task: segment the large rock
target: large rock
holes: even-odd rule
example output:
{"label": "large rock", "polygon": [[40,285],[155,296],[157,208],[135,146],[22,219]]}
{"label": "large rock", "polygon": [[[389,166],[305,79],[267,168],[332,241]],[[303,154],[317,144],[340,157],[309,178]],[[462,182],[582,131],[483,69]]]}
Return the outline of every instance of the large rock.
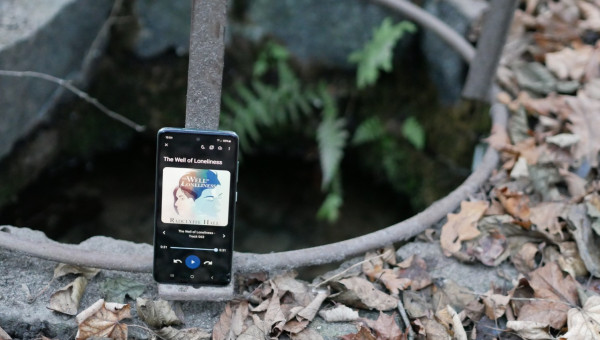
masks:
{"label": "large rock", "polygon": [[[111,7],[112,0],[0,0],[0,69],[6,70],[43,72],[61,78],[74,78],[81,65],[86,52],[106,19]],[[55,103],[55,96],[62,91],[57,85],[43,80],[28,78],[17,78],[0,76],[0,149],[0,158],[6,156],[16,141],[25,136],[42,121],[48,117],[48,112]]]}

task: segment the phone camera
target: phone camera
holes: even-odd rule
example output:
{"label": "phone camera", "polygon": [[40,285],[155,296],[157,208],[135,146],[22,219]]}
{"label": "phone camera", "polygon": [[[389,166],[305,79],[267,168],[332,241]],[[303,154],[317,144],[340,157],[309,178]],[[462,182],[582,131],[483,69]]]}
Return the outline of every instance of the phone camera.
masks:
{"label": "phone camera", "polygon": [[196,141],[199,142],[200,141],[200,137],[196,137]]}

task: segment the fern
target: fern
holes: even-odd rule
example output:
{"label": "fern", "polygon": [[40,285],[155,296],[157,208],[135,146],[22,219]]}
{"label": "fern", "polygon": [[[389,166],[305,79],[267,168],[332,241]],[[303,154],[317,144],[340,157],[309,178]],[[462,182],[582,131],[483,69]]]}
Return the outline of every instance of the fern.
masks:
{"label": "fern", "polygon": [[374,116],[366,119],[359,125],[354,133],[351,144],[357,146],[363,144],[372,142],[380,139],[387,134],[383,123],[380,118]]}
{"label": "fern", "polygon": [[317,143],[318,143],[322,174],[322,188],[327,189],[332,180],[336,175],[343,156],[344,148],[349,134],[345,127],[345,120],[337,117],[337,108],[330,95],[322,88],[321,94],[323,101],[323,118],[317,129]]}
{"label": "fern", "polygon": [[416,26],[408,21],[403,21],[394,25],[390,18],[386,18],[379,27],[374,30],[372,40],[367,43],[363,48],[352,53],[349,57],[349,62],[357,64],[357,87],[360,89],[375,84],[379,76],[379,69],[388,72],[392,70],[392,56],[393,48],[406,32],[416,32]]}
{"label": "fern", "polygon": [[423,128],[419,122],[415,118],[411,116],[411,117],[407,118],[404,123],[402,127],[402,133],[405,138],[414,146],[419,150],[423,150],[425,146],[425,132]]}

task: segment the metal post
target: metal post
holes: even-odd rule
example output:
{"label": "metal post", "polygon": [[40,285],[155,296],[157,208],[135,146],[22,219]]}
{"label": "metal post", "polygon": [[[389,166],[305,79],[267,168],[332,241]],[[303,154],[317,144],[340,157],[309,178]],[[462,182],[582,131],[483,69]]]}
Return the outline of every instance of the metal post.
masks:
{"label": "metal post", "polygon": [[[219,123],[222,79],[224,60],[224,36],[227,19],[227,0],[193,0],[192,6],[187,98],[185,127],[209,130],[218,130]],[[161,298],[168,300],[200,300],[221,301],[233,299],[233,278],[231,283],[224,287],[201,287],[195,288],[190,286],[158,284],[158,293]]]}
{"label": "metal post", "polygon": [[484,25],[480,36],[478,42],[475,58],[471,60],[469,69],[462,95],[466,98],[489,102],[490,100],[489,95],[492,82],[495,78],[498,63],[502,53],[518,0],[492,0],[489,8],[486,14]]}
{"label": "metal post", "polygon": [[185,126],[189,128],[208,129],[218,129],[219,121],[223,67],[224,63],[224,39],[227,20],[227,0],[193,0],[192,4],[188,78],[188,84]]}

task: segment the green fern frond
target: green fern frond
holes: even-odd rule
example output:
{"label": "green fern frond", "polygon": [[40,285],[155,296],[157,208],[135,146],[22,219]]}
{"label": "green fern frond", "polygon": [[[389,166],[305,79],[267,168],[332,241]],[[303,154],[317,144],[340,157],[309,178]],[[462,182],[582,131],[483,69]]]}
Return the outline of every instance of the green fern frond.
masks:
{"label": "green fern frond", "polygon": [[367,143],[373,142],[380,139],[387,134],[383,123],[379,117],[373,116],[363,121],[357,128],[353,136],[351,143],[352,145],[356,146]]}
{"label": "green fern frond", "polygon": [[324,220],[330,223],[333,223],[337,221],[339,217],[341,207],[343,203],[343,199],[340,193],[333,191],[326,196],[324,201],[319,209],[317,213],[317,218]]}
{"label": "green fern frond", "polygon": [[345,120],[341,118],[337,118],[337,111],[332,99],[329,95],[324,95],[323,119],[317,128],[317,140],[321,164],[322,176],[322,188],[327,188],[336,174],[343,156],[344,149],[349,135],[346,126]]}
{"label": "green fern frond", "polygon": [[397,24],[392,24],[392,19],[386,18],[379,27],[374,30],[372,39],[361,49],[350,54],[348,61],[357,64],[357,87],[361,89],[367,86],[372,85],[376,82],[379,76],[379,69],[388,72],[392,70],[392,60],[393,48],[401,37],[407,32],[412,32],[416,31],[416,26],[408,21],[403,21]]}
{"label": "green fern frond", "polygon": [[423,150],[425,146],[425,132],[423,128],[420,123],[416,119],[416,118],[411,116],[404,121],[402,128],[402,133],[405,138],[414,146],[419,150]]}

